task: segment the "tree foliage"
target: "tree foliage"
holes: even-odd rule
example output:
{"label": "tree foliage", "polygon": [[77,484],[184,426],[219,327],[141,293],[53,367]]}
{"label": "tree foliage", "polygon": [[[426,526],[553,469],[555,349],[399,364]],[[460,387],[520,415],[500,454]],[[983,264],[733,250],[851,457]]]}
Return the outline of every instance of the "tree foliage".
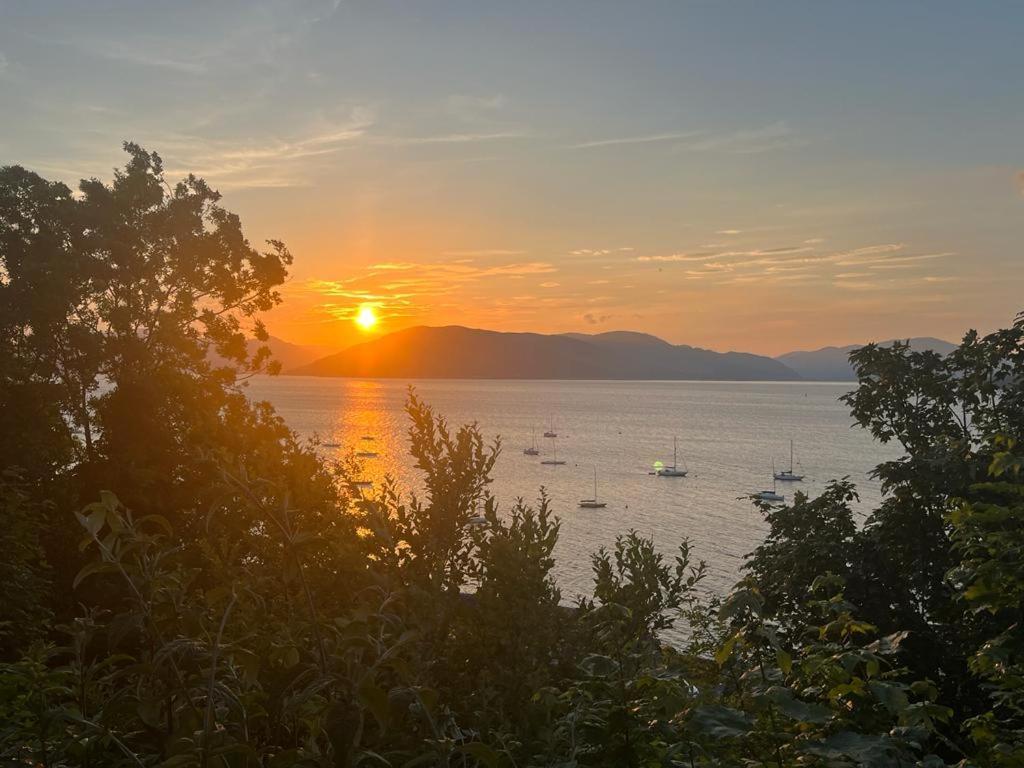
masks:
{"label": "tree foliage", "polygon": [[[856,488],[843,478],[814,499],[798,492],[789,506],[759,505],[769,529],[731,594],[712,598],[701,591],[705,571],[685,540],[673,551],[630,531],[594,554],[592,593],[568,605],[551,575],[560,526],[547,495],[500,510],[488,489],[501,443],[486,444],[475,424],[453,427],[411,391],[407,407],[411,456],[422,480],[420,493],[410,494],[389,481],[369,495],[357,486],[358,465],[325,461],[286,427],[268,405],[248,402],[238,383],[250,374],[275,370],[266,349],[250,354],[247,337],[267,338],[258,315],[273,306],[291,256],[280,242],[255,250],[215,192],[194,176],[170,187],[158,156],[126,143],[129,160],[110,183],[83,181],[77,193],[17,166],[0,169],[0,569],[6,589],[0,604],[0,764],[14,766],[435,766],[504,768],[696,766],[1016,766],[1024,764],[1024,671],[1021,443],[1024,414],[1024,322],[983,337],[971,332],[949,356],[871,345],[853,353],[859,386],[845,398],[855,420],[882,442],[899,441],[905,455],[877,467],[886,498],[861,525],[853,516]],[[681,648],[665,642],[666,632],[679,626],[688,638]]]}

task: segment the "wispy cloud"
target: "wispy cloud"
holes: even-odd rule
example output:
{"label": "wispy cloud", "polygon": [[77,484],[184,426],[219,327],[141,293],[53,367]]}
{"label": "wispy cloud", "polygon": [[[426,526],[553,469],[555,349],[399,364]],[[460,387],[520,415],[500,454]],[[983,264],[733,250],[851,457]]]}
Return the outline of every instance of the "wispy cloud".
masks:
{"label": "wispy cloud", "polygon": [[525,138],[528,134],[521,131],[501,131],[486,133],[456,133],[428,136],[368,136],[368,143],[389,146],[407,146],[449,144],[461,144],[485,142]]}
{"label": "wispy cloud", "polygon": [[877,254],[892,253],[904,249],[907,245],[903,243],[886,243],[881,244],[866,246],[850,250],[842,251],[835,254],[838,259],[855,259],[857,258],[873,256]]}
{"label": "wispy cloud", "polygon": [[664,255],[643,255],[635,258],[637,262],[660,262],[664,263],[681,262],[691,262],[704,261],[719,254],[715,252],[700,252],[696,253],[679,253]]}
{"label": "wispy cloud", "polygon": [[728,249],[639,256],[634,261],[643,263],[666,264],[678,263],[688,267],[676,273],[683,281],[708,281],[710,285],[722,286],[756,284],[806,285],[814,282],[831,284],[837,289],[854,291],[889,290],[901,285],[911,291],[916,284],[945,281],[940,275],[934,280],[926,280],[915,272],[934,260],[953,255],[949,252],[925,253],[906,253],[907,245],[903,243],[884,243],[831,252],[820,250],[821,239],[814,237],[809,245],[805,239],[802,244],[740,250]]}
{"label": "wispy cloud", "polygon": [[581,249],[576,249],[569,252],[569,255],[576,256],[603,256],[610,255],[617,251],[627,251],[633,249],[605,248],[583,248]]}
{"label": "wispy cloud", "polygon": [[711,259],[747,260],[762,260],[766,257],[774,257],[782,255],[804,253],[813,250],[807,246],[785,246],[765,249],[705,251],[679,253],[664,255],[647,255],[636,257],[637,262],[659,262],[663,263],[684,262],[699,262]]}
{"label": "wispy cloud", "polygon": [[94,55],[109,60],[193,75],[200,75],[207,72],[208,66],[205,58],[178,58],[153,52],[147,49],[134,48],[122,43],[114,41],[106,41],[101,45],[95,46],[90,50]]}
{"label": "wispy cloud", "polygon": [[570,146],[574,149],[583,149],[622,145],[658,143],[676,141],[700,135],[700,131],[689,131],[685,132],[677,132],[612,138],[582,142]]}
{"label": "wispy cloud", "polygon": [[558,271],[554,265],[546,262],[531,262],[525,263],[511,264],[493,267],[486,269],[480,270],[473,276],[478,277],[507,276],[522,276],[534,274],[545,274]]}
{"label": "wispy cloud", "polygon": [[902,244],[900,248],[889,251],[881,251],[875,254],[861,253],[853,256],[839,254],[834,259],[836,264],[843,266],[869,266],[869,268],[878,268],[882,266],[891,266],[897,264],[911,264],[943,258],[954,255],[952,252],[943,252],[919,254],[906,254],[887,255],[903,249]]}
{"label": "wispy cloud", "polygon": [[796,136],[784,120],[755,129],[739,130],[717,135],[711,135],[698,140],[677,145],[679,149],[695,152],[720,152],[730,154],[754,154],[801,145],[805,142]]}
{"label": "wispy cloud", "polygon": [[879,290],[884,287],[882,283],[862,280],[857,281],[853,280],[837,280],[832,284],[838,288],[856,291],[870,291]]}
{"label": "wispy cloud", "polygon": [[498,249],[455,250],[442,252],[442,255],[460,257],[479,257],[502,256],[511,256],[524,254],[525,250],[505,249]]}
{"label": "wispy cloud", "polygon": [[447,114],[465,123],[475,124],[492,122],[500,111],[507,105],[507,99],[501,94],[481,95],[461,94],[451,94],[445,101],[444,109]]}
{"label": "wispy cloud", "polygon": [[801,145],[806,142],[796,135],[785,121],[779,121],[762,127],[717,133],[705,130],[679,131],[592,140],[570,145],[574,149],[590,149],[614,146],[646,144],[667,144],[677,151],[700,152],[719,152],[729,154],[754,154]]}

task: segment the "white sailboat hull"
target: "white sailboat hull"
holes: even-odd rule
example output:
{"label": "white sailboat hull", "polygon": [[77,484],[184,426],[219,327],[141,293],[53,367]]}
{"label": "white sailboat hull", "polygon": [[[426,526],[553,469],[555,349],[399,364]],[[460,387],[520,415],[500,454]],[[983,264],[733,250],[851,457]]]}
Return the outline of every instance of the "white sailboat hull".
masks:
{"label": "white sailboat hull", "polygon": [[774,479],[778,481],[785,481],[796,482],[804,480],[804,475],[799,475],[791,472],[784,471],[775,474]]}
{"label": "white sailboat hull", "polygon": [[688,471],[684,470],[680,470],[676,468],[670,468],[666,467],[656,471],[655,474],[660,477],[686,477]]}

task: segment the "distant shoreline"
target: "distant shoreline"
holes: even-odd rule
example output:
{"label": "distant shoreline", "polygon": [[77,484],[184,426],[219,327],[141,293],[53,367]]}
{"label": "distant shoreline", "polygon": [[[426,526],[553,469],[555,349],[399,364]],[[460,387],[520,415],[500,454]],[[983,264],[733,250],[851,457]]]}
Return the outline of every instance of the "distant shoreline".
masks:
{"label": "distant shoreline", "polygon": [[857,380],[791,379],[696,379],[692,378],[664,379],[647,378],[643,379],[615,378],[547,378],[491,377],[413,376],[384,375],[374,376],[313,374],[284,371],[276,376],[263,376],[263,378],[281,378],[321,380],[328,379],[360,380],[365,381],[383,380],[394,381],[447,381],[458,382],[497,381],[531,383],[563,382],[568,383],[605,383],[609,382],[641,384],[645,383],[746,384],[825,385],[855,385]]}

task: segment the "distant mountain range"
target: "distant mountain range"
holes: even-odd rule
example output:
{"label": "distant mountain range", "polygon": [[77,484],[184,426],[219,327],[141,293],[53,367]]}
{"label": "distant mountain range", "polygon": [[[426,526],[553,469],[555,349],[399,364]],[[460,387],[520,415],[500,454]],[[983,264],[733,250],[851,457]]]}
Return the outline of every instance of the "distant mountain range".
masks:
{"label": "distant mountain range", "polygon": [[[267,344],[274,358],[279,361],[284,371],[299,367],[313,362],[337,351],[337,347],[333,348],[318,346],[308,346],[294,344],[270,335]],[[261,346],[259,342],[253,340],[249,342],[250,354]]]}
{"label": "distant mountain range", "polygon": [[797,380],[799,376],[780,362],[764,356],[734,352],[722,353],[693,347],[672,345],[654,336],[630,332],[548,335],[532,333],[507,333],[449,326],[409,328],[366,342],[287,372],[300,375],[397,378],[664,380],[700,379],[705,380]]}
{"label": "distant mountain range", "polygon": [[[848,359],[850,352],[864,345],[849,345],[841,347],[831,346],[812,351],[796,351],[784,354],[775,358],[797,373],[802,379],[824,381],[848,381],[857,379]],[[912,349],[920,351],[931,350],[944,355],[955,349],[955,345],[940,339],[928,337],[909,338]],[[892,345],[893,340],[881,342],[882,346]]]}
{"label": "distant mountain range", "polygon": [[[274,336],[270,336],[266,344],[270,349],[274,359],[280,362],[283,371],[306,365],[319,359],[337,350],[328,347],[299,345],[288,342]],[[251,356],[264,344],[254,339],[246,341],[248,352]],[[225,364],[225,360],[211,350],[208,358],[215,364],[220,365]]]}
{"label": "distant mountain range", "polygon": [[[508,333],[454,326],[436,327],[419,326],[398,331],[325,356],[321,348],[303,347],[272,338],[270,345],[286,374],[332,377],[409,378],[632,380],[690,380],[847,381],[856,378],[846,358],[857,345],[787,353],[776,358],[739,352],[720,352],[683,345],[674,345],[649,334],[621,331],[596,334],[570,333],[566,334]],[[911,338],[914,349],[932,349],[944,354],[956,346],[936,338]]]}

